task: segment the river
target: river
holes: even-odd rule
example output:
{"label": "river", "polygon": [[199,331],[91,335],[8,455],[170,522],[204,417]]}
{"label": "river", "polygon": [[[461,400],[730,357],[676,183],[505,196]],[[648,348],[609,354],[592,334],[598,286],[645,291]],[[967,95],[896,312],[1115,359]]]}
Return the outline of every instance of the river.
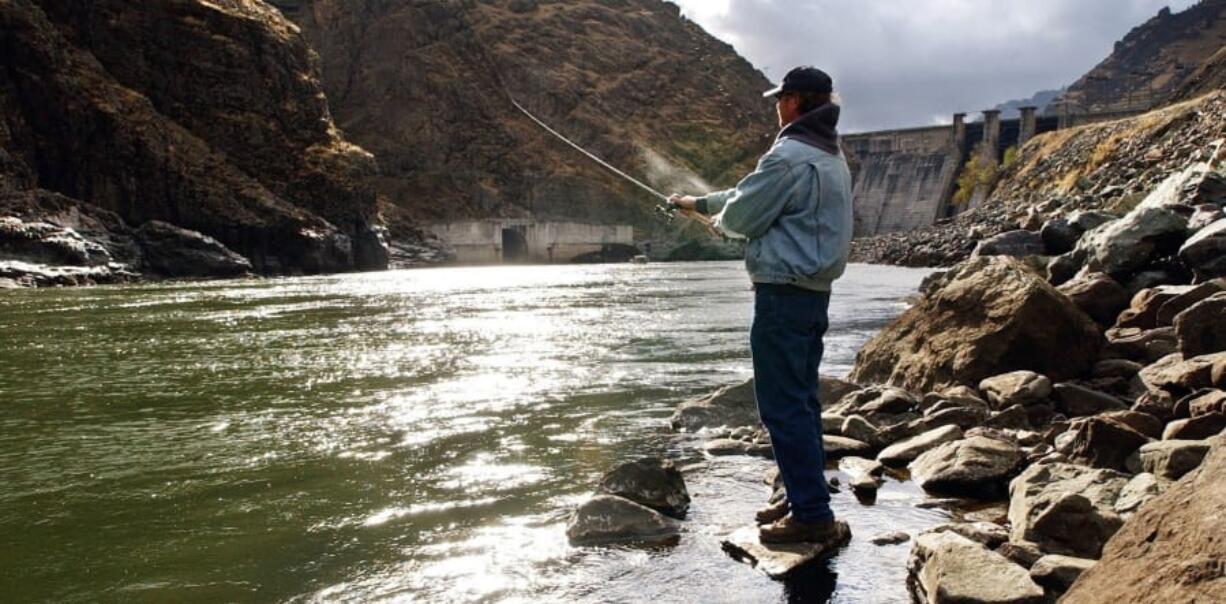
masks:
{"label": "river", "polygon": [[[846,491],[835,496],[836,511],[851,522],[857,538],[839,557],[789,582],[776,582],[720,552],[719,537],[748,521],[768,494],[760,479],[769,462],[741,457],[704,459],[697,437],[669,434],[666,421],[678,402],[749,376],[747,332],[752,295],[739,262],[632,265],[449,268],[298,278],[4,292],[0,297],[0,485],[0,593],[6,601],[435,601],[726,602],[769,601],[904,602],[906,545],[876,547],[867,542],[877,532],[917,530],[943,520],[947,512],[914,506],[922,496],[908,484],[889,481],[875,506],[862,506]],[[643,455],[666,455],[683,464],[694,503],[679,543],[668,548],[571,548],[563,535],[566,516],[612,465]],[[898,312],[927,271],[853,264],[833,296],[823,373],[844,375],[862,343]]]}

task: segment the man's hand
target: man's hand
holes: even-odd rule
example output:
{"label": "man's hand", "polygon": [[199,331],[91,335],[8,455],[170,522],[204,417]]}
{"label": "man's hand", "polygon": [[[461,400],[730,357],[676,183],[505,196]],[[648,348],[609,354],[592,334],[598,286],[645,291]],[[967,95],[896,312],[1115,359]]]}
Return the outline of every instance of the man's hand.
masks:
{"label": "man's hand", "polygon": [[683,210],[694,211],[696,210],[697,199],[695,197],[678,194],[674,194],[668,199],[669,203]]}

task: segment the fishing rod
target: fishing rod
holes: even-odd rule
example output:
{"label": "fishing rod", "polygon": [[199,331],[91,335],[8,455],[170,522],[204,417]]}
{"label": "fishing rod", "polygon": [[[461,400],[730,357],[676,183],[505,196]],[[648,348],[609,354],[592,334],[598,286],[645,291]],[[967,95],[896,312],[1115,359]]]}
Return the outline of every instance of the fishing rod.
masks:
{"label": "fishing rod", "polygon": [[[655,211],[666,218],[670,223],[679,208],[670,201],[670,197],[633,177],[580,146],[538,118],[508,94],[508,98],[515,107],[532,121],[555,137],[564,142],[599,165],[650,194],[665,203],[655,205]],[[687,213],[686,215],[706,226],[712,233],[718,235],[709,219],[704,216],[694,213]]]}

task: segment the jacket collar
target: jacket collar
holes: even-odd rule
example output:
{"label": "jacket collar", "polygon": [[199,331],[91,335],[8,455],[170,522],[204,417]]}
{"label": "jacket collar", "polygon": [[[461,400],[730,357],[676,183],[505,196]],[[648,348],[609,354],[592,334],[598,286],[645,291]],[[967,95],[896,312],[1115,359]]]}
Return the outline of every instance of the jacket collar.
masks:
{"label": "jacket collar", "polygon": [[832,103],[827,103],[801,116],[784,127],[777,137],[777,141],[786,138],[790,138],[836,155],[840,153],[839,138],[837,128],[840,112],[840,107]]}

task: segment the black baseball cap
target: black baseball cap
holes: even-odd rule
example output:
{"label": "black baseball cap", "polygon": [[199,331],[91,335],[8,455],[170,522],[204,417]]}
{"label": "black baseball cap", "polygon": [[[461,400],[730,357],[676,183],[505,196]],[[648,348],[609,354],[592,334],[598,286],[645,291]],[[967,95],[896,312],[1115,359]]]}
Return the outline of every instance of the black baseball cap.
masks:
{"label": "black baseball cap", "polygon": [[812,66],[796,67],[788,72],[779,86],[764,93],[763,97],[772,97],[785,92],[833,93],[833,79],[823,71]]}

